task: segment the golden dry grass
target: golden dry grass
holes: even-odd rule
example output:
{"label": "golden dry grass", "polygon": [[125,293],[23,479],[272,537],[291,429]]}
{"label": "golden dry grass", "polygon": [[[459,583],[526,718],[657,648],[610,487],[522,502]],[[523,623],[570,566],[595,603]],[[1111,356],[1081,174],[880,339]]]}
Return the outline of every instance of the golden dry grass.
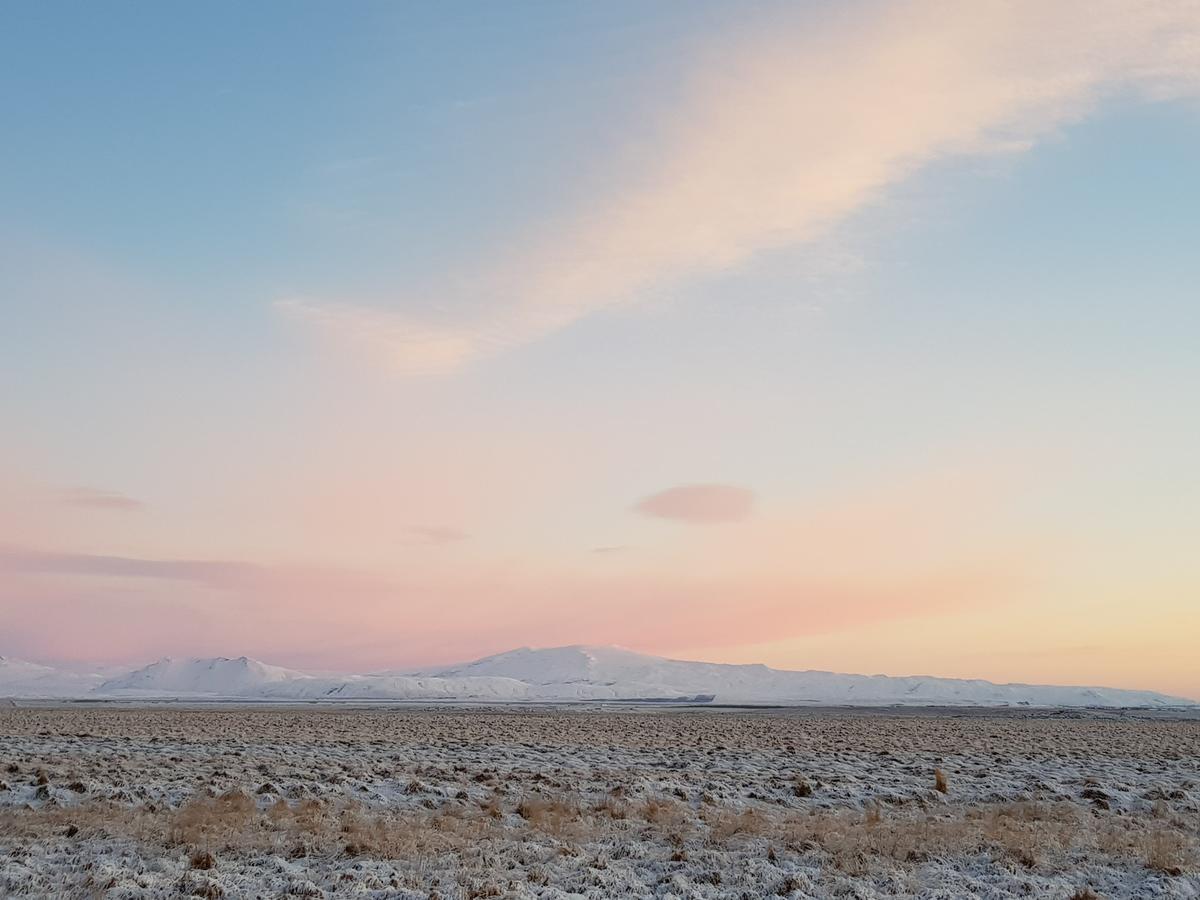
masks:
{"label": "golden dry grass", "polygon": [[[916,869],[931,859],[983,855],[1018,870],[1059,871],[1070,860],[1093,858],[1175,875],[1196,871],[1198,849],[1195,833],[1151,815],[1129,816],[1090,809],[1078,803],[999,803],[940,810],[895,809],[874,802],[861,809],[776,810],[718,805],[690,805],[669,797],[654,797],[629,805],[622,818],[611,814],[612,799],[586,807],[575,794],[532,793],[505,805],[493,794],[488,804],[456,802],[435,810],[374,810],[358,804],[276,800],[259,808],[247,791],[231,790],[214,797],[198,794],[177,809],[124,806],[101,800],[87,800],[72,808],[10,809],[0,814],[0,843],[51,839],[72,826],[80,841],[95,837],[129,837],[167,853],[180,852],[198,874],[222,867],[222,860],[264,853],[296,858],[364,857],[418,863],[505,848],[523,858],[529,851],[512,848],[546,846],[566,855],[594,854],[592,869],[604,869],[608,860],[597,847],[618,847],[631,840],[649,838],[667,862],[687,862],[691,853],[755,847],[772,861],[782,854],[807,859],[850,877]],[[462,885],[462,896],[489,897],[497,885],[483,877]],[[537,880],[539,869],[531,864],[528,877]]]}
{"label": "golden dry grass", "polygon": [[1195,834],[1160,819],[1101,813],[1071,802],[984,804],[959,810],[899,813],[872,802],[860,810],[765,811],[753,808],[702,807],[697,811],[673,798],[652,797],[613,816],[611,797],[586,809],[574,794],[529,794],[506,810],[494,795],[486,805],[460,804],[433,811],[377,811],[352,803],[336,805],[309,799],[291,803],[281,799],[261,809],[245,791],[231,790],[214,797],[198,794],[175,810],[125,806],[98,799],[70,807],[19,808],[0,811],[0,836],[39,836],[74,828],[80,836],[127,836],[187,848],[196,854],[257,850],[288,851],[290,855],[337,852],[399,858],[444,851],[466,841],[518,838],[521,825],[554,836],[579,841],[648,827],[667,836],[671,845],[694,833],[710,846],[756,839],[796,852],[821,851],[840,863],[871,857],[903,862],[917,862],[935,855],[989,852],[1032,866],[1065,853],[1087,851],[1128,859],[1167,873],[1196,867],[1198,848]]}

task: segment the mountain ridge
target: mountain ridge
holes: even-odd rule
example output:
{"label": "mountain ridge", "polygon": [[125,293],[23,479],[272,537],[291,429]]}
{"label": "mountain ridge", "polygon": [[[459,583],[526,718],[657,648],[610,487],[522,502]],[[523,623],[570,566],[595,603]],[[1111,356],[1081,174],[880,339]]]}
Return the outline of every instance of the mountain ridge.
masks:
{"label": "mountain ridge", "polygon": [[109,677],[77,673],[0,656],[0,696],[91,698],[167,698],[293,700],[414,700],[456,702],[559,702],[612,701],[709,702],[718,704],[825,705],[920,705],[1090,707],[1159,707],[1196,705],[1194,701],[1157,692],[1103,687],[993,682],[922,675],[896,676],[776,669],[764,665],[702,662],[659,657],[609,645],[578,644],[553,647],[520,647],[464,663],[370,674],[317,674],[270,664],[250,657],[165,658]]}

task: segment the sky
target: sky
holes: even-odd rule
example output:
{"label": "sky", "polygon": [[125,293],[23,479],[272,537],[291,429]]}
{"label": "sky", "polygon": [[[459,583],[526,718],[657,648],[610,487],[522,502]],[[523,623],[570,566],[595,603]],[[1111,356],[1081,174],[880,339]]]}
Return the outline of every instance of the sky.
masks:
{"label": "sky", "polygon": [[662,655],[793,668],[1147,688],[1200,698],[1200,414],[1200,1],[784,3],[330,3],[77,4],[5,3],[0,19],[0,654],[72,666],[141,662],[164,655],[249,655],[287,666],[365,671],[463,660],[524,645],[610,643]]}

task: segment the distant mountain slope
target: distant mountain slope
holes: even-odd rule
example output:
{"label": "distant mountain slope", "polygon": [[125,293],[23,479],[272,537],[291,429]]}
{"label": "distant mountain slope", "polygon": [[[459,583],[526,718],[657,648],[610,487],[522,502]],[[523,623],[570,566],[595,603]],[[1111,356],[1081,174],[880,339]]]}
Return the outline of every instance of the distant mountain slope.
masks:
{"label": "distant mountain slope", "polygon": [[145,667],[105,681],[98,687],[101,693],[115,693],[141,691],[156,694],[217,694],[231,696],[257,693],[271,685],[309,676],[301,672],[270,665],[243,656],[235,659],[221,657],[205,659],[181,659],[163,658]]}
{"label": "distant mountain slope", "polygon": [[75,697],[90,694],[104,679],[99,674],[82,674],[0,655],[0,697],[31,697],[46,698]]}
{"label": "distant mountain slope", "polygon": [[541,701],[664,700],[742,704],[823,705],[1021,705],[1079,707],[1152,707],[1194,705],[1191,701],[1152,692],[1104,688],[991,683],[986,681],[914,676],[902,677],[777,670],[761,665],[734,665],[669,659],[606,646],[579,645],[541,649],[521,648],[463,664],[423,671],[360,675],[317,675],[271,665],[249,658],[162,659],[147,666],[106,679],[0,657],[0,697],[129,697],[230,698],[273,700],[402,700],[503,702]]}
{"label": "distant mountain slope", "polygon": [[320,676],[271,665],[243,656],[238,658],[176,659],[165,658],[142,668],[103,682],[97,690],[98,694],[117,696],[157,696],[285,699],[358,699],[515,701],[529,698],[528,686],[522,682],[506,678],[444,678],[409,675],[376,676],[366,675],[342,675]]}
{"label": "distant mountain slope", "polygon": [[261,693],[274,698],[451,701],[516,702],[533,699],[529,685],[516,679],[493,677],[459,678],[410,675],[351,675],[345,676],[299,679],[275,686]]}
{"label": "distant mountain slope", "polygon": [[818,671],[779,671],[759,664],[739,665],[674,660],[606,646],[580,645],[542,649],[522,648],[461,665],[434,670],[434,674],[457,677],[483,675],[515,678],[537,686],[539,694],[579,697],[604,693],[624,698],[711,695],[716,703],[858,704],[1026,704],[1046,706],[1153,706],[1187,704],[1192,702],[1152,692],[1104,688],[991,683],[986,681],[915,676],[901,677],[853,675]]}

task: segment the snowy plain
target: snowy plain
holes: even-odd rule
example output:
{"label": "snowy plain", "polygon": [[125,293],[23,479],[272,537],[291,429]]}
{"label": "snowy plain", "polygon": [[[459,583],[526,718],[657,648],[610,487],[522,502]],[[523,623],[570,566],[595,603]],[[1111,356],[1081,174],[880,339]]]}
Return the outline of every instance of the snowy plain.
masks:
{"label": "snowy plain", "polygon": [[1200,898],[1200,721],[1194,712],[923,709],[730,710],[639,707],[606,710],[577,706],[364,706],[360,704],[67,703],[0,707],[0,897],[207,898],[347,897],[404,900],[472,900],[476,898],[872,898]]}

